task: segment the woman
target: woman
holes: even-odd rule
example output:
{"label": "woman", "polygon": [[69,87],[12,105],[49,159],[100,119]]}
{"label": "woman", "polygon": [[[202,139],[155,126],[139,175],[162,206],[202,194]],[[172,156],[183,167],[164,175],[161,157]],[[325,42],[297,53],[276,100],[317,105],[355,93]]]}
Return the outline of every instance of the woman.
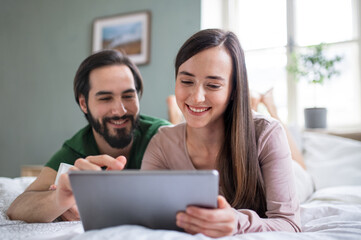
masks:
{"label": "woman", "polygon": [[295,190],[291,162],[291,156],[284,130],[278,121],[264,118],[251,110],[247,76],[243,51],[237,38],[233,33],[215,29],[199,31],[186,41],[177,54],[175,65],[176,81],[175,92],[177,103],[183,114],[186,122],[172,127],[163,127],[152,139],[143,158],[142,169],[218,169],[220,176],[220,194],[217,209],[205,209],[197,207],[188,207],[185,212],[177,214],[177,225],[192,234],[201,233],[213,237],[218,237],[249,232],[270,231],[300,231],[300,220],[299,205]]}

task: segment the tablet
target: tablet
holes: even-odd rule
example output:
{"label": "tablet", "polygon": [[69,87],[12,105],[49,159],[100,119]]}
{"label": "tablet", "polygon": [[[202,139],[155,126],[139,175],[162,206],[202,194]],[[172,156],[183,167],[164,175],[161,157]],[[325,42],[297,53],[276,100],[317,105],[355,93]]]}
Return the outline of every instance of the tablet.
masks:
{"label": "tablet", "polygon": [[70,181],[80,215],[84,230],[98,229],[120,225],[141,225],[149,228],[156,229],[182,230],[176,226],[176,213],[180,211],[185,211],[186,207],[192,205],[208,208],[216,208],[219,185],[218,174],[216,170],[173,171],[169,170],[152,171],[125,170],[121,171],[72,171],[69,173]]}

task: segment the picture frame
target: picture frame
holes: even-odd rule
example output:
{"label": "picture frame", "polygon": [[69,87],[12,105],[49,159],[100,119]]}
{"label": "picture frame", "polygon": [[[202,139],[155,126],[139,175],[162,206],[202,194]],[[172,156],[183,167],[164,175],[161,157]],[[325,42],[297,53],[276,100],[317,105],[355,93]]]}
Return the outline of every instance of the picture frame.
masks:
{"label": "picture frame", "polygon": [[92,52],[94,53],[106,49],[113,49],[125,52],[132,61],[138,65],[148,64],[150,60],[150,11],[142,11],[140,12],[128,13],[115,16],[106,17],[95,19],[93,23],[93,37]]}

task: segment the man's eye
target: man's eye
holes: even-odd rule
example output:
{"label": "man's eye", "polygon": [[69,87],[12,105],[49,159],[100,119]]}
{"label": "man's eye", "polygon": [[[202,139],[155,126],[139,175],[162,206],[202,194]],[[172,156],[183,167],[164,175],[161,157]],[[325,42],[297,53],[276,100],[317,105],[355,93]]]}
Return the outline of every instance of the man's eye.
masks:
{"label": "man's eye", "polygon": [[181,80],[181,83],[187,85],[191,85],[193,82],[189,80]]}
{"label": "man's eye", "polygon": [[112,99],[109,97],[103,97],[105,98],[101,98],[98,100],[103,101],[108,101]]}

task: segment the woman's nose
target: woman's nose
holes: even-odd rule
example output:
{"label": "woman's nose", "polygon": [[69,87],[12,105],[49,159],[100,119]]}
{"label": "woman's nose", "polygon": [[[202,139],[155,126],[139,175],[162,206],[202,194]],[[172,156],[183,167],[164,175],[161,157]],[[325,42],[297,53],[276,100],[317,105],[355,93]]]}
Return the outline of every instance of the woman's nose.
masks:
{"label": "woman's nose", "polygon": [[196,87],[194,90],[193,94],[192,94],[193,96],[192,97],[194,102],[197,103],[204,102],[205,100],[205,92],[203,88],[204,87]]}

